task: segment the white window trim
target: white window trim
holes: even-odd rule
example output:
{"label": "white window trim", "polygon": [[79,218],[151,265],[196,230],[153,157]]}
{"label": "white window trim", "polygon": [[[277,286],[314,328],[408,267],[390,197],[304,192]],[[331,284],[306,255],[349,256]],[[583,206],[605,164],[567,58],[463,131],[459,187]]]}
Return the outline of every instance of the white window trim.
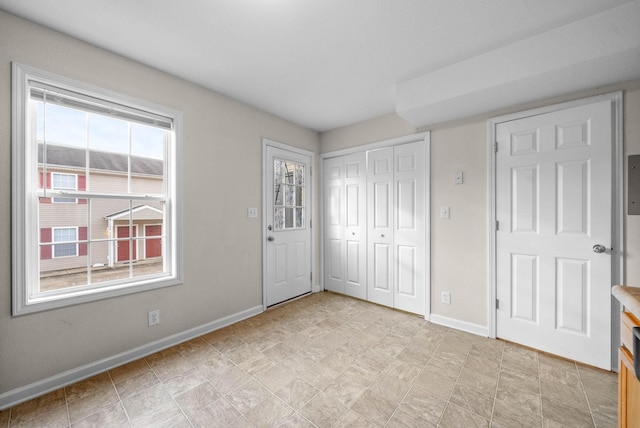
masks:
{"label": "white window trim", "polygon": [[79,253],[78,242],[75,242],[75,255],[60,256],[56,256],[56,245],[74,243],[67,241],[55,242],[55,231],[65,229],[63,230],[71,229],[75,229],[75,234],[76,238],[75,241],[79,241],[79,228],[76,226],[71,226],[69,227],[53,227],[51,235],[52,243],[52,259],[56,259],[74,257],[78,257]]}
{"label": "white window trim", "polygon": [[[182,217],[182,113],[176,110],[130,97],[21,64],[12,63],[12,277],[12,312],[14,316],[22,315],[180,284],[183,280]],[[38,180],[36,168],[25,168],[27,161],[37,159],[37,145],[33,136],[35,130],[28,127],[32,113],[29,109],[30,90],[33,82],[38,85],[49,85],[103,100],[115,106],[126,106],[134,114],[138,111],[148,112],[150,117],[166,118],[173,122],[172,141],[168,145],[165,166],[165,181],[167,200],[166,248],[165,261],[171,274],[155,277],[151,276],[119,283],[111,283],[107,286],[96,284],[75,291],[61,290],[41,294],[37,288],[39,279],[39,235],[37,197]],[[77,192],[67,192],[74,197],[83,197]],[[51,191],[51,197],[59,193]]]}

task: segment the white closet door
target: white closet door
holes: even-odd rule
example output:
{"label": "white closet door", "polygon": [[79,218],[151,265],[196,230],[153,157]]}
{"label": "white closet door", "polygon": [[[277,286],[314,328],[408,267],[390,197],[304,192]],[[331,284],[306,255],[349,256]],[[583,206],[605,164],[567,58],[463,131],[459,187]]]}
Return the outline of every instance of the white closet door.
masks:
{"label": "white closet door", "polygon": [[394,299],[393,280],[394,276],[393,225],[393,147],[369,151],[367,155],[367,168],[368,172],[367,189],[367,214],[368,234],[367,239],[368,269],[368,300],[382,305],[394,307]]}
{"label": "white closet door", "polygon": [[324,285],[324,289],[340,293],[345,293],[345,259],[344,255],[345,217],[344,172],[344,161],[343,157],[324,159]]}
{"label": "white closet door", "polygon": [[366,278],[366,236],[367,232],[366,225],[366,182],[367,178],[366,165],[366,152],[358,152],[344,157],[344,190],[345,200],[344,209],[345,217],[344,221],[345,225],[344,232],[345,238],[344,247],[345,255],[344,260],[346,264],[345,268],[345,277],[344,294],[363,299],[367,299]]}
{"label": "white closet door", "polygon": [[393,233],[394,255],[394,307],[406,311],[419,314],[425,314],[425,303],[426,273],[425,262],[426,258],[425,245],[426,228],[425,221],[425,201],[426,197],[425,180],[426,167],[425,156],[425,145],[421,142],[394,146],[394,195],[393,199],[394,207],[394,229]]}

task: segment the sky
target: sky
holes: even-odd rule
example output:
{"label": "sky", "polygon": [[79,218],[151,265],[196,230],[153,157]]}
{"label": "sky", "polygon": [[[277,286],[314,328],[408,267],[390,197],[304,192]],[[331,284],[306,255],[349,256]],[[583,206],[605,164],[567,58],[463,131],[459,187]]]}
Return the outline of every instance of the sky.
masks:
{"label": "sky", "polygon": [[164,159],[164,130],[135,122],[130,122],[117,118],[90,113],[54,104],[46,104],[46,114],[44,102],[36,101],[38,113],[37,134],[38,141],[44,141],[48,144],[53,144],[84,148],[87,147],[93,150],[125,154],[129,154],[129,126],[131,126],[131,154],[137,156]]}

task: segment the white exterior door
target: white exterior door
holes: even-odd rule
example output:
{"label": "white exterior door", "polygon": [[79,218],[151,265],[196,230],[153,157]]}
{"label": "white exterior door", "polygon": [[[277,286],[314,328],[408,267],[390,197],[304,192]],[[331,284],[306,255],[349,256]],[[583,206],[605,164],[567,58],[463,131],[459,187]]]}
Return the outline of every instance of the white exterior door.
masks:
{"label": "white exterior door", "polygon": [[326,289],[366,300],[367,295],[366,284],[366,156],[364,151],[348,155],[324,160],[324,175],[325,179],[324,194],[324,216],[325,285]]}
{"label": "white exterior door", "polygon": [[265,272],[265,305],[270,306],[310,292],[312,288],[311,277],[311,254],[310,201],[311,177],[310,173],[311,157],[300,153],[267,145],[265,161],[265,220],[266,224],[265,237],[266,241]]}
{"label": "white exterior door", "polygon": [[498,150],[496,156],[496,217],[499,223],[496,237],[497,259],[497,337],[609,370],[611,366],[611,289],[612,205],[612,118],[611,101],[606,101],[501,123],[496,126]]}
{"label": "white exterior door", "polygon": [[368,299],[376,303],[415,313],[424,315],[426,311],[426,163],[425,146],[423,142],[414,142],[368,152],[367,210],[368,214]]}

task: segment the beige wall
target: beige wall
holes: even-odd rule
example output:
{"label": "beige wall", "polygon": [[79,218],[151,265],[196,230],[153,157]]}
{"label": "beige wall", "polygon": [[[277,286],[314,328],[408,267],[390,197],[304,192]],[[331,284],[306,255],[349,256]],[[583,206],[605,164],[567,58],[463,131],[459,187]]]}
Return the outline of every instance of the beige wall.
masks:
{"label": "beige wall", "polygon": [[[180,110],[184,112],[184,285],[18,317],[11,318],[11,241],[5,238],[0,245],[0,395],[45,378],[105,358],[262,304],[261,227],[259,220],[246,218],[246,207],[261,207],[261,139],[265,137],[315,152],[326,152],[414,133],[415,128],[393,114],[324,133],[318,134],[215,93],[7,14],[0,11],[0,119],[0,230],[5,237],[11,236],[10,209],[11,194],[10,161],[10,62],[18,62]],[[432,299],[438,303],[441,289],[452,291],[452,304],[446,307],[434,302],[433,313],[481,325],[487,323],[486,234],[487,197],[486,188],[486,119],[491,116],[618,89],[627,89],[625,100],[625,155],[640,154],[640,80],[623,85],[592,91],[432,127]],[[640,285],[640,215],[626,217],[626,275],[628,284]],[[163,323],[152,328],[147,327],[147,310],[160,308]],[[465,185],[453,188],[450,175],[457,169],[465,172]],[[439,219],[439,206],[451,206],[451,219],[446,222]],[[316,252],[315,272],[319,272]],[[238,173],[239,163],[245,167]],[[318,195],[316,181],[313,192]]]}
{"label": "beige wall", "polygon": [[[0,244],[0,394],[80,366],[97,361],[189,329],[262,304],[262,244],[260,219],[247,219],[247,207],[262,207],[262,138],[266,137],[314,152],[318,151],[319,137],[317,133],[255,109],[221,95],[7,14],[0,11],[0,167],[0,233],[5,237]],[[183,285],[13,318],[11,314],[11,240],[10,204],[11,198],[11,102],[11,61],[18,62],[182,111],[184,115],[183,142],[184,170],[184,281]],[[147,311],[160,308],[162,323],[152,328],[147,327]]]}
{"label": "beige wall", "polygon": [[[557,103],[620,90],[624,90],[624,130],[625,166],[627,155],[640,153],[640,80],[638,80],[502,110],[471,118],[431,126],[431,282],[432,314],[487,327],[488,322],[487,235],[487,119],[491,117]],[[321,149],[323,153],[409,134],[427,129],[415,129],[394,114],[326,132],[321,135]],[[625,276],[627,284],[640,286],[640,216],[629,216],[625,215]],[[453,171],[464,171],[464,184],[460,186],[452,185]],[[451,305],[440,304],[440,293],[446,290],[451,292]],[[449,205],[451,218],[447,220],[440,219],[439,209]],[[626,184],[625,180],[625,214],[626,210]]]}
{"label": "beige wall", "polygon": [[349,148],[373,142],[376,142],[406,135],[415,134],[416,128],[395,114],[390,114],[373,119],[361,122],[348,126],[324,132],[320,136],[322,153],[329,152],[335,150]]}

